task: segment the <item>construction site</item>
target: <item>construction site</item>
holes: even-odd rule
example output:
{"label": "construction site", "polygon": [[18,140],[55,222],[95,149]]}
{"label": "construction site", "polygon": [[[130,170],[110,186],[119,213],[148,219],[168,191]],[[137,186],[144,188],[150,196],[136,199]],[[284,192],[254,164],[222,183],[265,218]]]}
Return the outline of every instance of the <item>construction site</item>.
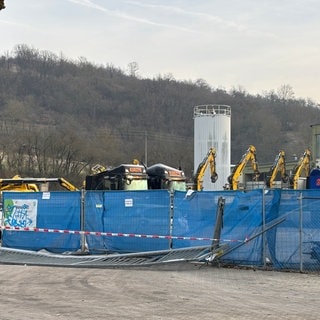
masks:
{"label": "construction site", "polygon": [[[193,178],[188,180],[182,170],[160,163],[147,167],[136,160],[108,169],[101,165],[95,166],[79,188],[63,178],[24,178],[19,176],[0,180],[2,203],[0,270],[3,289],[4,319],[13,320],[21,319],[27,314],[29,319],[53,319],[97,319],[101,317],[135,319],[142,316],[151,319],[176,319],[213,318],[242,319],[255,318],[262,314],[269,319],[318,319],[317,301],[320,265],[320,219],[318,213],[320,174],[317,165],[319,126],[312,126],[312,148],[306,148],[294,162],[286,162],[284,150],[280,150],[273,164],[260,166],[256,160],[256,148],[250,144],[237,164],[230,164],[230,130],[231,110],[230,106],[206,105],[195,107],[195,169]],[[63,190],[51,191],[50,184],[58,184]]]}
{"label": "construction site", "polygon": [[[284,150],[280,150],[273,164],[264,167],[259,165],[256,159],[256,148],[251,144],[235,166],[230,163],[231,142],[230,137],[231,107],[223,105],[201,105],[194,108],[194,132],[195,166],[193,179],[188,179],[182,170],[160,163],[148,167],[136,161],[107,169],[101,165],[96,165],[79,188],[63,178],[24,178],[19,176],[0,180],[2,200],[1,242],[0,261],[4,263],[42,265],[94,267],[119,267],[159,265],[179,262],[194,262],[213,265],[252,266],[263,269],[315,272],[320,271],[320,240],[319,233],[320,221],[317,211],[320,175],[317,165],[320,160],[311,156],[319,154],[318,147],[319,126],[312,126],[312,148],[307,148],[295,162],[287,163]],[[53,182],[65,189],[61,191],[51,191],[50,186]]]}
{"label": "construction site", "polygon": [[[192,176],[187,176],[183,170],[164,163],[145,164],[141,161],[129,159],[117,166],[94,165],[81,184],[76,185],[62,177],[46,177],[46,170],[36,177],[15,176],[0,180],[1,202],[1,228],[0,271],[3,290],[2,299],[3,305],[2,318],[15,320],[27,317],[31,319],[97,319],[103,317],[116,318],[185,319],[221,317],[241,319],[256,318],[262,312],[268,319],[318,319],[317,296],[319,284],[320,248],[318,204],[319,198],[319,126],[312,125],[310,144],[302,150],[297,150],[297,157],[288,161],[284,149],[275,153],[273,163],[265,164],[258,163],[259,150],[248,141],[238,162],[231,163],[231,107],[224,105],[202,105],[194,107],[194,167]],[[26,149],[16,148],[20,161],[24,160]],[[27,161],[32,162],[35,148]]]}

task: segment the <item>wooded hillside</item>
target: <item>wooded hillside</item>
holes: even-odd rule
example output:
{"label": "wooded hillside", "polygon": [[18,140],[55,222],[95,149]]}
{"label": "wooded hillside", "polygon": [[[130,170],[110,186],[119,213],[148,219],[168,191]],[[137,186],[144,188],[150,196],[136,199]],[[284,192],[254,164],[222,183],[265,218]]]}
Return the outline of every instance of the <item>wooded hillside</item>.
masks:
{"label": "wooded hillside", "polygon": [[311,142],[311,132],[310,125],[320,122],[320,111],[316,103],[308,99],[295,99],[290,85],[284,85],[276,91],[267,92],[263,95],[252,95],[240,88],[229,91],[210,87],[205,80],[189,81],[177,81],[171,76],[159,76],[153,79],[142,79],[134,74],[127,73],[112,65],[96,65],[83,59],[73,61],[46,51],[42,51],[23,45],[17,45],[13,51],[0,57],[0,127],[2,139],[0,145],[0,178],[6,178],[18,173],[24,176],[54,177],[61,176],[68,178],[77,183],[81,182],[89,167],[99,163],[108,167],[130,162],[135,158],[145,162],[149,165],[160,162],[176,167],[181,166],[188,176],[192,176],[193,164],[193,110],[195,106],[206,104],[222,104],[231,106],[232,145],[232,162],[237,163],[251,143],[256,147],[258,162],[272,162],[280,149],[285,150],[288,158],[294,154],[301,155]]}

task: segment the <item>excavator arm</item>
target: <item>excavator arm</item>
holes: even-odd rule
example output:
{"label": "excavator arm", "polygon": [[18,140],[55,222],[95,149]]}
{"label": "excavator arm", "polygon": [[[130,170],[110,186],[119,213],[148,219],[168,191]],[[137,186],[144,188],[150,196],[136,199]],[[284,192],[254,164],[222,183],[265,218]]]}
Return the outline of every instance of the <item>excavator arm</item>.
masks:
{"label": "excavator arm", "polygon": [[260,173],[258,169],[258,165],[256,157],[256,148],[252,145],[251,144],[244,155],[243,155],[241,160],[234,168],[231,175],[228,177],[228,181],[230,185],[230,189],[233,190],[238,190],[239,180],[240,177],[245,167],[249,161],[251,162],[254,174],[253,179],[255,181],[257,181],[260,175]]}
{"label": "excavator arm", "polygon": [[267,186],[268,187],[273,188],[275,183],[276,175],[277,177],[278,172],[280,172],[281,178],[284,183],[288,182],[289,177],[286,172],[285,159],[285,152],[281,150],[275,159],[274,163],[270,170],[270,172],[266,182]]}
{"label": "excavator arm", "polygon": [[78,191],[80,190],[71,183],[65,179],[63,178],[57,178],[59,184],[64,188],[70,191]]}
{"label": "excavator arm", "polygon": [[203,177],[208,166],[209,164],[210,168],[210,174],[211,182],[214,183],[218,180],[218,175],[216,171],[216,164],[215,160],[216,156],[216,152],[215,148],[210,148],[207,154],[201,163],[200,163],[194,176],[194,189],[200,192],[203,188]]}
{"label": "excavator arm", "polygon": [[292,189],[298,189],[298,182],[299,178],[302,174],[302,172],[304,169],[305,177],[308,177],[310,173],[310,165],[311,151],[308,149],[306,149],[303,155],[299,160],[299,161],[295,167],[294,167],[290,181]]}

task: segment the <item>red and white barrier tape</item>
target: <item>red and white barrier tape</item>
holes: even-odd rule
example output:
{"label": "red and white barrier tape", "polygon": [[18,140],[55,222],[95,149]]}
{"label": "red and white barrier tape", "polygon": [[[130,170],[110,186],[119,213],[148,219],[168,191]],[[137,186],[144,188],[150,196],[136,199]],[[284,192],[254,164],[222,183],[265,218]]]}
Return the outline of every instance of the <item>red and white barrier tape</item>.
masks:
{"label": "red and white barrier tape", "polygon": [[19,227],[5,226],[1,226],[1,230],[18,231],[38,232],[49,233],[61,233],[65,234],[86,235],[102,236],[119,237],[142,238],[158,239],[177,240],[183,240],[206,241],[210,241],[233,242],[245,242],[248,240],[229,240],[215,239],[208,237],[186,237],[182,236],[160,235],[141,234],[125,233],[103,232],[77,231],[79,230],[69,230],[53,229],[41,228]]}

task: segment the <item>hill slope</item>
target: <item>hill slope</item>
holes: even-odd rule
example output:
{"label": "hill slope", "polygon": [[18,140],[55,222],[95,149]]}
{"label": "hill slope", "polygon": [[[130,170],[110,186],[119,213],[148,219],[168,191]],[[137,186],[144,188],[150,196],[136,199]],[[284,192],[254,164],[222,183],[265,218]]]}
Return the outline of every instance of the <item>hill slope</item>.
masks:
{"label": "hill slope", "polygon": [[181,166],[189,177],[193,172],[193,108],[198,105],[207,104],[225,104],[231,106],[232,116],[232,163],[238,162],[250,143],[255,145],[259,162],[271,162],[280,149],[284,149],[289,157],[294,154],[300,155],[310,145],[311,135],[310,124],[320,123],[320,111],[314,102],[307,100],[295,100],[270,92],[262,96],[254,96],[240,89],[235,89],[230,92],[209,87],[203,79],[193,82],[180,82],[168,77],[160,77],[153,79],[141,79],[128,75],[111,65],[97,66],[83,59],[75,62],[49,52],[36,50],[24,45],[18,45],[12,54],[0,56],[0,102],[2,143],[1,141],[0,174],[4,177],[18,173],[31,176],[42,175],[62,175],[74,179],[84,173],[82,168],[99,163],[112,166],[131,161],[134,157],[150,164],[162,162],[175,167]]}

